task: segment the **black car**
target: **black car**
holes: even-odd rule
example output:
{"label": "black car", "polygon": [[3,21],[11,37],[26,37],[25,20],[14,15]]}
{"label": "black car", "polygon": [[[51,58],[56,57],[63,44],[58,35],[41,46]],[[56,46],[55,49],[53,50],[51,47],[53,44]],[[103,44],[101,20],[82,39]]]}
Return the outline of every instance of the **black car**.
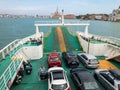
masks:
{"label": "black car", "polygon": [[79,60],[78,60],[76,55],[72,52],[70,52],[66,51],[68,52],[63,52],[62,54],[62,58],[66,63],[68,66],[72,68],[72,67],[76,67],[79,66]]}
{"label": "black car", "polygon": [[73,79],[74,83],[77,87],[77,90],[101,90],[98,85],[92,74],[87,70],[84,68],[76,67],[78,68],[72,68],[70,71],[71,78]]}

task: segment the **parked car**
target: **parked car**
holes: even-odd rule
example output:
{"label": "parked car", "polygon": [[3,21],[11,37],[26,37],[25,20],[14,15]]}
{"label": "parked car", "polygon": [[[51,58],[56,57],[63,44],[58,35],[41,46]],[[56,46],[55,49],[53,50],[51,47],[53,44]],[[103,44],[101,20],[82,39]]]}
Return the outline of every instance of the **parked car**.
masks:
{"label": "parked car", "polygon": [[102,85],[108,90],[120,90],[120,71],[109,69],[111,70],[103,69],[99,69],[95,70],[94,76],[95,74],[95,76]]}
{"label": "parked car", "polygon": [[70,71],[71,78],[73,79],[75,85],[77,86],[78,90],[100,90],[100,89],[96,81],[93,76],[89,71],[84,68],[76,67],[78,68],[72,68]]}
{"label": "parked car", "polygon": [[68,52],[63,52],[62,54],[62,58],[66,63],[68,66],[72,68],[72,67],[76,67],[79,66],[79,61],[77,57],[73,52],[70,52],[66,51]]}
{"label": "parked car", "polygon": [[48,55],[48,65],[49,67],[58,66],[62,66],[62,62],[58,53],[57,52],[53,52],[49,54]]}
{"label": "parked car", "polygon": [[51,67],[50,69],[49,67],[48,74],[48,90],[71,90],[69,84],[66,74],[66,71],[61,67]]}
{"label": "parked car", "polygon": [[77,56],[80,62],[82,62],[85,67],[90,68],[97,68],[99,65],[99,63],[97,59],[94,55],[83,53],[79,53]]}

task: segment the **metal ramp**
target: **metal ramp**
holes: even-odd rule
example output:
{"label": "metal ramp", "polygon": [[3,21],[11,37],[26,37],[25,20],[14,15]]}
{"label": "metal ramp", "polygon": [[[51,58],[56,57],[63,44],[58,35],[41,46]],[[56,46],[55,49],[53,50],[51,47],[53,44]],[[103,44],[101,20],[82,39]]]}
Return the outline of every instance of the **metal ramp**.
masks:
{"label": "metal ramp", "polygon": [[111,59],[116,61],[119,62],[120,62],[120,55],[119,55],[112,57],[105,60],[111,60]]}
{"label": "metal ramp", "polygon": [[117,46],[113,46],[115,45],[108,44],[107,51],[105,55],[106,56],[107,56],[106,60],[112,60],[110,59],[120,62],[120,48]]}

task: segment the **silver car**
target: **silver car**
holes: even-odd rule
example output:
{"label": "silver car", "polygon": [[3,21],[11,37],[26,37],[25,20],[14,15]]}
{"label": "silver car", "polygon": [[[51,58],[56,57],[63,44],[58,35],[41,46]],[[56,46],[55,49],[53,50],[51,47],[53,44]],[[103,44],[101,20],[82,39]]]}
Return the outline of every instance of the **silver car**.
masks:
{"label": "silver car", "polygon": [[49,74],[48,81],[48,90],[71,90],[70,87],[69,82],[67,78],[66,71],[61,67],[52,67],[48,69],[48,76]]}
{"label": "silver car", "polygon": [[83,53],[79,53],[77,56],[80,61],[81,62],[82,62],[85,67],[90,68],[97,68],[99,65],[99,63],[97,59],[94,55]]}
{"label": "silver car", "polygon": [[120,90],[120,72],[119,71],[110,69],[111,70],[103,69],[96,69],[94,73],[94,75],[98,80],[106,89],[107,90]]}

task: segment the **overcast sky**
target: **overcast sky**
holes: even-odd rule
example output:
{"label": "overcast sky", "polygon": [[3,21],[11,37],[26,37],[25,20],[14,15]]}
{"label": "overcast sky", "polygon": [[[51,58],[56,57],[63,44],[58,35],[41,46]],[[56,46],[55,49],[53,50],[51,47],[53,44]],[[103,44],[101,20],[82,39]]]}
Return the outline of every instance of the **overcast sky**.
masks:
{"label": "overcast sky", "polygon": [[57,7],[60,12],[63,8],[64,10],[66,15],[67,14],[73,14],[78,15],[83,14],[102,13],[109,14],[111,13],[113,9],[117,9],[120,5],[120,0],[0,0],[0,13],[13,14],[21,14],[34,15],[38,14],[39,15],[49,15],[54,12],[55,12]]}

